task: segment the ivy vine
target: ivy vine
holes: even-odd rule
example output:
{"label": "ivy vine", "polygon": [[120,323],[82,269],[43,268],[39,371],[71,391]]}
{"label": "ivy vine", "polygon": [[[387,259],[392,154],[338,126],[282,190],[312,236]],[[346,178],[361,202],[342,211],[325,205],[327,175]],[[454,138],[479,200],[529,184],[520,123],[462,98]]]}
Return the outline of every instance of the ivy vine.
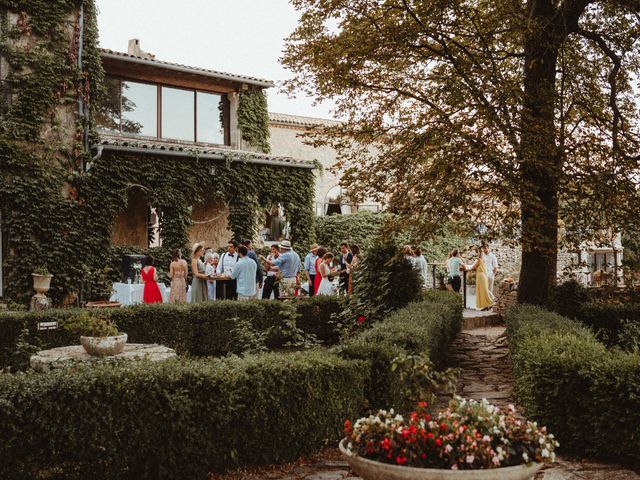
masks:
{"label": "ivy vine", "polygon": [[[83,168],[92,158],[83,145],[83,130],[88,127],[91,143],[98,139],[92,114],[105,98],[104,77],[100,56],[94,0],[0,0],[0,55],[6,58],[11,68],[1,90],[5,100],[0,111],[0,209],[5,249],[4,265],[6,297],[25,303],[31,295],[31,272],[35,266],[44,266],[54,274],[50,294],[56,304],[72,302],[78,292],[85,291],[85,300],[105,296],[116,277],[121,252],[142,250],[131,247],[113,247],[110,242],[115,219],[126,206],[132,189],[143,188],[149,202],[157,208],[161,217],[163,247],[152,250],[162,263],[168,262],[170,249],[187,247],[192,206],[211,195],[230,204],[229,227],[237,238],[253,237],[261,208],[281,204],[291,225],[291,241],[301,250],[307,248],[314,236],[314,174],[308,169],[255,164],[229,159],[222,161],[105,152],[86,173]],[[248,140],[268,152],[268,120],[265,96],[260,90],[241,94],[239,120]],[[83,60],[81,70],[77,65],[80,5],[84,9]],[[79,97],[90,108],[83,117],[76,111]]]}
{"label": "ivy vine", "polygon": [[264,153],[270,153],[270,148],[269,139],[270,135],[269,128],[269,120],[266,94],[261,89],[251,89],[243,92],[239,95],[238,114],[238,125],[242,133],[242,138],[252,146],[258,148]]}

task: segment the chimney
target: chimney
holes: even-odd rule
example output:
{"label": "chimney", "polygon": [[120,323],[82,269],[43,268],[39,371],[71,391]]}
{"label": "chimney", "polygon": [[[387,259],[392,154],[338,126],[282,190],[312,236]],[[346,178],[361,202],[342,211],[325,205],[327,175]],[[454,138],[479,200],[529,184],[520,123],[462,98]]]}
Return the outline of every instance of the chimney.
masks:
{"label": "chimney", "polygon": [[128,42],[128,54],[134,56],[140,57],[148,59],[154,59],[156,55],[146,52],[142,51],[140,47],[140,39],[130,39]]}

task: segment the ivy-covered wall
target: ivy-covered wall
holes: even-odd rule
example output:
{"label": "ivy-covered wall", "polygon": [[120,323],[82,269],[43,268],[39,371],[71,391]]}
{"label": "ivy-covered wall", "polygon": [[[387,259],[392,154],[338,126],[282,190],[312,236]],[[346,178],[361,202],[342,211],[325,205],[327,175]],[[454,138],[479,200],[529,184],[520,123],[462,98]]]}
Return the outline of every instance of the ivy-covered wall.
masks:
{"label": "ivy-covered wall", "polygon": [[[104,296],[108,291],[120,253],[131,249],[111,246],[110,241],[115,217],[125,208],[131,189],[142,188],[150,203],[157,207],[161,218],[163,247],[154,252],[166,263],[170,249],[187,247],[192,205],[200,202],[205,194],[230,201],[229,227],[237,238],[252,237],[259,205],[281,204],[292,226],[292,240],[297,248],[305,249],[314,238],[313,203],[314,181],[312,170],[226,161],[213,162],[191,157],[183,158],[105,153],[93,162],[83,143],[83,129],[88,126],[90,144],[97,140],[92,114],[104,99],[103,72],[100,57],[94,0],[0,0],[0,94],[0,208],[3,236],[6,241],[4,272],[5,297],[25,303],[32,294],[30,273],[38,266],[45,266],[54,276],[50,293],[55,303],[71,303],[81,288],[89,298]],[[80,35],[80,7],[84,14],[82,69],[77,64]],[[83,117],[78,111],[78,98],[89,110]]]}
{"label": "ivy-covered wall", "polygon": [[265,153],[269,153],[271,149],[269,142],[270,133],[269,130],[269,120],[267,100],[265,92],[260,89],[251,89],[243,92],[239,95],[238,114],[238,125],[241,130],[243,139],[250,145]]}

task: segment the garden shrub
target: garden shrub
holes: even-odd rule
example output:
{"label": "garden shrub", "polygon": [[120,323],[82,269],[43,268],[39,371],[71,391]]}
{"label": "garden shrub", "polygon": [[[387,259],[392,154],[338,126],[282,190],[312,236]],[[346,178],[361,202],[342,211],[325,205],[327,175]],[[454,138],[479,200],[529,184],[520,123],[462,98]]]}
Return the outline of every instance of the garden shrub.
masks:
{"label": "garden shrub", "polygon": [[505,316],[511,349],[517,396],[529,416],[544,424],[557,435],[563,449],[581,455],[638,462],[640,456],[640,354],[607,349],[588,328],[577,322],[537,307],[517,306],[508,310]]}
{"label": "garden shrub", "polygon": [[123,362],[56,370],[44,374],[32,373],[0,376],[0,478],[23,479],[42,478],[113,479],[117,478],[144,479],[207,478],[207,472],[220,471],[238,465],[290,461],[339,439],[343,418],[358,414],[363,402],[363,387],[366,370],[361,362],[346,360],[321,350],[293,353],[274,353],[217,359]]}
{"label": "garden shrub", "polygon": [[592,302],[583,306],[577,316],[580,321],[593,329],[596,334],[597,338],[608,346],[618,346],[626,350],[632,350],[636,345],[640,344],[640,303],[604,303]]}
{"label": "garden shrub", "polygon": [[[247,302],[227,301],[208,302],[190,305],[170,305],[166,304],[142,305],[116,309],[104,309],[100,312],[113,320],[120,330],[128,334],[130,343],[158,343],[175,349],[180,354],[195,356],[219,356],[231,353],[241,353],[239,348],[253,335],[248,345],[249,350],[256,350],[256,335],[260,336],[266,347],[275,349],[310,338],[329,344],[337,343],[338,332],[331,322],[331,315],[339,310],[340,306],[337,297],[314,297],[298,300],[293,303],[270,301],[251,301]],[[19,337],[24,347],[25,343],[43,349],[79,343],[79,339],[73,337],[62,328],[50,331],[38,332],[36,328],[39,321],[50,321],[57,320],[62,327],[67,319],[76,313],[77,309],[40,312],[10,312],[0,313],[0,367],[10,366],[14,368],[28,364],[29,348],[16,353]],[[287,312],[289,308],[295,308],[295,325],[291,325],[290,316]],[[21,334],[25,327],[28,331],[27,335]]]}
{"label": "garden shrub", "polygon": [[547,303],[548,308],[566,317],[573,318],[577,318],[582,308],[590,299],[590,295],[588,289],[574,280],[571,280],[560,284],[552,288]]}
{"label": "garden shrub", "polygon": [[422,280],[419,273],[403,255],[401,251],[390,240],[380,240],[371,247],[362,261],[354,271],[354,293],[357,300],[363,307],[365,316],[381,319],[388,313],[403,307],[414,301],[418,300],[422,291]]}
{"label": "garden shrub", "polygon": [[346,215],[329,215],[316,217],[316,236],[318,244],[323,245],[336,255],[339,250],[340,244],[345,240],[349,245],[354,244],[359,246],[363,252],[368,250],[372,245],[374,240],[378,238],[383,226],[389,218],[389,214],[384,213],[364,212],[358,212],[358,213]]}
{"label": "garden shrub", "polygon": [[370,369],[366,390],[368,405],[372,408],[387,408],[394,405],[399,406],[403,404],[398,376],[393,373],[390,368],[393,359],[401,355],[427,353],[434,364],[443,365],[448,347],[460,330],[462,323],[462,305],[458,295],[448,292],[429,292],[424,301],[411,303],[406,307],[393,313],[382,322],[376,323],[373,327],[346,341],[343,345],[336,347],[342,356],[367,361]]}

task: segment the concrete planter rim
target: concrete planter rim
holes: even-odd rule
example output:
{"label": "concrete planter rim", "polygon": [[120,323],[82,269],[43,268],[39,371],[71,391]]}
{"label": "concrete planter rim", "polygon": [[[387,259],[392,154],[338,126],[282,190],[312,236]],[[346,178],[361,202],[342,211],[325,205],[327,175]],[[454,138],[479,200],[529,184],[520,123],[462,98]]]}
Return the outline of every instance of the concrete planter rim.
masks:
{"label": "concrete planter rim", "polygon": [[[434,479],[469,480],[473,479],[482,480],[493,480],[497,479],[516,480],[532,479],[538,470],[543,467],[541,463],[526,464],[490,469],[456,470],[412,467],[388,464],[360,457],[349,452],[346,447],[348,438],[343,438],[339,443],[339,450],[352,469],[365,480],[376,480],[380,479],[397,480],[425,480]],[[372,471],[378,472],[372,475]]]}
{"label": "concrete planter rim", "polygon": [[128,339],[128,335],[124,333],[117,334],[119,335],[98,337],[84,336],[80,336],[80,342],[82,346],[89,355],[96,356],[111,356],[119,354],[123,351]]}

